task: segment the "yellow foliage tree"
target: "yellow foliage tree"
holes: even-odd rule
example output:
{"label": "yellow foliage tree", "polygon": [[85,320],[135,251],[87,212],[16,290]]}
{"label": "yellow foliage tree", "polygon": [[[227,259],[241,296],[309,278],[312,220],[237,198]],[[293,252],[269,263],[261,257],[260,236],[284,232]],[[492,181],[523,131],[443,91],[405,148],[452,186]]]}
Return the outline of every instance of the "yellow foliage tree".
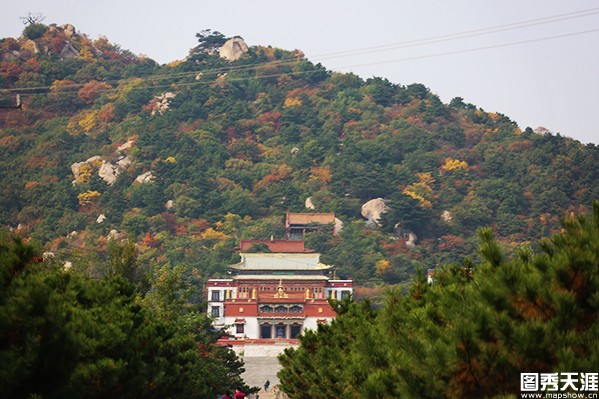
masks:
{"label": "yellow foliage tree", "polygon": [[381,259],[376,263],[375,268],[376,273],[380,275],[384,274],[389,267],[390,266],[390,262],[389,261],[385,259]]}
{"label": "yellow foliage tree", "polygon": [[203,234],[202,232],[201,238],[205,240],[209,240],[220,241],[228,238],[229,236],[226,234],[222,232],[216,230],[212,228],[208,228]]}
{"label": "yellow foliage tree", "polygon": [[419,201],[421,207],[429,209],[432,207],[432,203],[428,200],[424,198],[424,197],[413,191],[404,188],[403,193]]}
{"label": "yellow foliage tree", "polygon": [[87,191],[82,193],[77,196],[80,205],[83,206],[89,205],[94,202],[95,199],[101,195],[98,191],[93,191],[89,190]]}
{"label": "yellow foliage tree", "polygon": [[94,58],[94,54],[93,53],[89,47],[83,47],[79,53],[80,57],[86,60],[91,60]]}
{"label": "yellow foliage tree", "polygon": [[76,182],[80,184],[83,183],[89,183],[91,179],[93,172],[93,167],[89,163],[85,163],[79,167],[79,174],[76,180]]}
{"label": "yellow foliage tree", "polygon": [[82,112],[82,118],[80,119],[78,123],[85,133],[89,133],[95,126],[96,128],[97,115],[98,111],[96,110],[87,110]]}
{"label": "yellow foliage tree", "polygon": [[173,68],[178,66],[184,62],[181,60],[176,60],[174,61],[173,61],[167,64],[167,66]]}
{"label": "yellow foliage tree", "polygon": [[97,120],[98,110],[85,110],[72,117],[67,126],[67,130],[70,134],[74,135],[78,135],[82,130],[85,134],[89,134],[97,125]]}
{"label": "yellow foliage tree", "polygon": [[467,162],[451,158],[447,158],[445,164],[439,168],[443,171],[452,171],[456,170],[465,169],[467,170],[469,166]]}
{"label": "yellow foliage tree", "polygon": [[283,106],[285,108],[298,107],[302,106],[302,100],[296,97],[292,97],[290,98],[286,98],[286,99]]}
{"label": "yellow foliage tree", "polygon": [[421,207],[429,209],[432,207],[432,202],[426,197],[430,198],[433,194],[433,190],[431,186],[435,181],[430,172],[420,173],[417,174],[419,181],[408,186],[403,190],[403,193],[419,201]]}

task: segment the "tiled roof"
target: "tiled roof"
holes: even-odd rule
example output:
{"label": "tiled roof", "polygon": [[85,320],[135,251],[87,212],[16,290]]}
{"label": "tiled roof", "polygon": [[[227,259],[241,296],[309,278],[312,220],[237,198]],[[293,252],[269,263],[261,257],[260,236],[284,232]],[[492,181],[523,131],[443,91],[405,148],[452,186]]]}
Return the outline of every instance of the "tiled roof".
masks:
{"label": "tiled roof", "polygon": [[303,240],[241,240],[240,245],[241,252],[244,252],[250,249],[252,245],[261,243],[266,244],[272,253],[313,253],[314,251],[310,249],[305,248]]}
{"label": "tiled roof", "polygon": [[307,225],[311,223],[326,224],[335,223],[335,217],[334,213],[296,213],[288,212],[286,218],[286,222],[287,226],[292,225]]}

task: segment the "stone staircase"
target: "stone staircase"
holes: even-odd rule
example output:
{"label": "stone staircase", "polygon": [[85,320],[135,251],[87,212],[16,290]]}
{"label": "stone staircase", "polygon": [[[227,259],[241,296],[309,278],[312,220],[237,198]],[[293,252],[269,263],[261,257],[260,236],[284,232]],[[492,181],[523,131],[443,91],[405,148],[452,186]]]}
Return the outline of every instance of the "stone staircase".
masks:
{"label": "stone staircase", "polygon": [[[289,346],[269,345],[262,346],[256,345],[248,345],[243,348],[243,352],[240,351],[243,357],[246,371],[241,375],[247,385],[262,388],[257,394],[252,395],[248,395],[248,399],[255,399],[259,396],[259,399],[287,399],[288,397],[278,389],[279,381],[277,377],[277,372],[282,368],[278,361],[277,354],[282,352],[283,349]],[[263,385],[267,380],[271,382],[268,391],[264,391]]]}
{"label": "stone staircase", "polygon": [[[242,377],[248,385],[260,387],[262,389],[256,394],[252,395],[248,395],[248,399],[256,399],[257,396],[260,399],[287,399],[286,395],[278,389],[278,383],[279,381],[276,374],[281,368],[276,357],[264,356],[266,357],[244,357],[246,371],[242,376]],[[268,391],[264,391],[263,385],[266,380],[269,380],[271,384]]]}

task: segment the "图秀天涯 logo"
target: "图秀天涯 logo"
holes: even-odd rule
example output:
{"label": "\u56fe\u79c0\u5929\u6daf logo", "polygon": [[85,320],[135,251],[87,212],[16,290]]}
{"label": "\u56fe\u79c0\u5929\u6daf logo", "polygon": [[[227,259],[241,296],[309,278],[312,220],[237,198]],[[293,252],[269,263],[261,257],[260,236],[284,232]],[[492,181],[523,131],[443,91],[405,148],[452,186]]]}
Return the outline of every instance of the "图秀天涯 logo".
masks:
{"label": "\u56fe\u79c0\u5929\u6daf logo", "polygon": [[[585,372],[553,372],[551,373],[521,373],[520,386],[521,392],[574,392],[595,393],[599,392],[599,373],[595,372],[591,373]],[[597,397],[595,394],[591,397]]]}

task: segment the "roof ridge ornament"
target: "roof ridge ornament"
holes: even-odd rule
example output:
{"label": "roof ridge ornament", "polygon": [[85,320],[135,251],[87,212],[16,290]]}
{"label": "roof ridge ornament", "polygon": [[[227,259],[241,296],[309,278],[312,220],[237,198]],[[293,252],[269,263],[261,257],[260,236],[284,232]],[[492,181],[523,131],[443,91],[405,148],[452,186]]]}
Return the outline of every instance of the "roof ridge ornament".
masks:
{"label": "roof ridge ornament", "polygon": [[288,294],[286,293],[284,288],[283,286],[282,279],[280,279],[279,284],[277,288],[277,292],[275,293],[274,298],[288,298]]}

